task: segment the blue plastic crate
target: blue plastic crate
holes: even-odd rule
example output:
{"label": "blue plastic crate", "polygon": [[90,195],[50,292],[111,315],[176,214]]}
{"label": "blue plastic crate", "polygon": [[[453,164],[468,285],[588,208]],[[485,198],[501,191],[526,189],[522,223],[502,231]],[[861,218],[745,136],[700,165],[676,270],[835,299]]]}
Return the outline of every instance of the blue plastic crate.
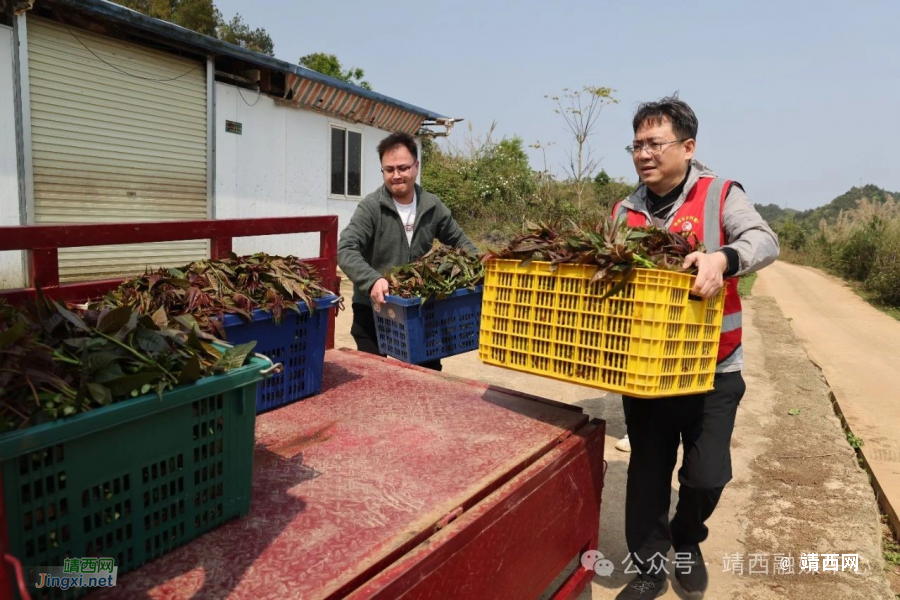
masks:
{"label": "blue plastic crate", "polygon": [[424,302],[421,298],[407,299],[391,295],[385,297],[386,303],[373,309],[380,352],[407,363],[418,364],[478,349],[482,299],[482,286],[478,286],[473,290],[461,289],[442,299],[429,299]]}
{"label": "blue plastic crate", "polygon": [[314,300],[318,308],[311,315],[305,304],[299,304],[300,314],[292,310],[285,311],[280,324],[275,323],[270,312],[255,310],[249,323],[237,315],[226,315],[223,323],[229,344],[239,344],[254,340],[258,343],[253,350],[283,364],[282,372],[260,382],[258,386],[256,412],[261,413],[319,393],[321,389],[328,324],[329,308],[335,305],[339,298],[333,295]]}

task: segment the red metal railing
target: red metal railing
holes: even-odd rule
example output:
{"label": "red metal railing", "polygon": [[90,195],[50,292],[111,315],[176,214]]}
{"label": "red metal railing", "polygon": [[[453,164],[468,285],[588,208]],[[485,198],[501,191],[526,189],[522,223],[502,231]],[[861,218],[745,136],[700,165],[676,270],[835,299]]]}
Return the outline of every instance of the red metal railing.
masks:
{"label": "red metal railing", "polygon": [[59,281],[58,248],[207,239],[211,241],[211,258],[224,258],[231,252],[233,238],[239,237],[297,233],[320,233],[320,248],[318,257],[306,259],[320,271],[328,287],[335,284],[338,222],[336,215],[316,217],[282,217],[274,218],[96,224],[51,225],[0,227],[0,250],[25,250],[30,252],[29,269],[30,288],[15,290],[0,290],[0,294],[11,300],[31,295],[38,285],[49,296],[64,300],[78,301],[105,293],[120,284],[122,279],[89,281],[61,285]]}

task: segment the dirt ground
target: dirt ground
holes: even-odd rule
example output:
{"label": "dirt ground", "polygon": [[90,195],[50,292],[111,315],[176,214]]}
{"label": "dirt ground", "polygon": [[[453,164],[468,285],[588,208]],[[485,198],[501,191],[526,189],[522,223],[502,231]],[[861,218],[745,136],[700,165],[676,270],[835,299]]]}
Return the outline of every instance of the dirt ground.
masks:
{"label": "dirt ground", "polygon": [[[747,392],[739,409],[732,447],[734,476],[709,524],[711,537],[701,546],[711,575],[707,598],[761,599],[782,598],[805,600],[894,598],[887,581],[881,551],[882,527],[873,491],[833,412],[825,379],[809,359],[773,299],[758,296],[745,302],[744,334]],[[625,431],[620,397],[597,390],[482,364],[474,352],[443,360],[445,372],[581,406],[590,416],[607,420],[606,459],[608,463],[601,514],[600,551],[617,566],[612,576],[596,577],[580,599],[612,599],[633,576],[625,573],[624,506],[628,455],[612,448]],[[336,346],[355,348],[350,332],[350,283],[343,278],[342,292],[348,309],[337,317]],[[842,571],[839,559],[836,572],[824,572],[824,554],[858,554],[859,572]],[[801,572],[801,553],[821,556],[818,573]],[[793,557],[793,574],[776,572],[776,554]],[[683,597],[672,576],[671,586],[663,598]],[[677,479],[673,477],[673,509],[677,496]]]}

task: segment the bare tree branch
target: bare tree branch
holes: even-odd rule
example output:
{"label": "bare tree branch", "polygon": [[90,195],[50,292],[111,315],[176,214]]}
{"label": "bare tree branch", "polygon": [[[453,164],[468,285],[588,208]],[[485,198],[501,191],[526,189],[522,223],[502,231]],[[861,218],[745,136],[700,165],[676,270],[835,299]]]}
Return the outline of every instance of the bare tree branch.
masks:
{"label": "bare tree branch", "polygon": [[568,165],[565,169],[575,182],[576,194],[579,209],[581,208],[585,183],[585,179],[589,178],[600,162],[591,158],[588,140],[593,135],[603,107],[618,102],[612,95],[616,91],[611,88],[585,86],[580,90],[571,90],[564,88],[561,96],[545,96],[557,106],[553,111],[562,116],[567,129],[574,139],[574,148],[567,152]]}

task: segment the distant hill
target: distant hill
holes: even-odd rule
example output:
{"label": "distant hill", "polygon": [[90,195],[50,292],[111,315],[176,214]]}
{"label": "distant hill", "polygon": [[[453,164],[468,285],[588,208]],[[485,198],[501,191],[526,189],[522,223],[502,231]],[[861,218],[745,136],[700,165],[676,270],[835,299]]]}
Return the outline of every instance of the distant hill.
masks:
{"label": "distant hill", "polygon": [[824,205],[816,208],[803,211],[798,211],[791,209],[783,209],[775,204],[761,205],[756,205],[757,210],[771,226],[776,227],[789,218],[803,225],[813,228],[818,227],[819,222],[823,219],[830,223],[834,223],[841,211],[856,208],[858,201],[863,198],[875,203],[884,203],[889,197],[900,198],[900,193],[892,193],[872,184],[859,187],[855,187]]}
{"label": "distant hill", "polygon": [[762,205],[758,204],[755,207],[758,212],[766,221],[770,226],[775,227],[790,217],[796,215],[799,211],[792,209],[784,209],[775,204]]}

